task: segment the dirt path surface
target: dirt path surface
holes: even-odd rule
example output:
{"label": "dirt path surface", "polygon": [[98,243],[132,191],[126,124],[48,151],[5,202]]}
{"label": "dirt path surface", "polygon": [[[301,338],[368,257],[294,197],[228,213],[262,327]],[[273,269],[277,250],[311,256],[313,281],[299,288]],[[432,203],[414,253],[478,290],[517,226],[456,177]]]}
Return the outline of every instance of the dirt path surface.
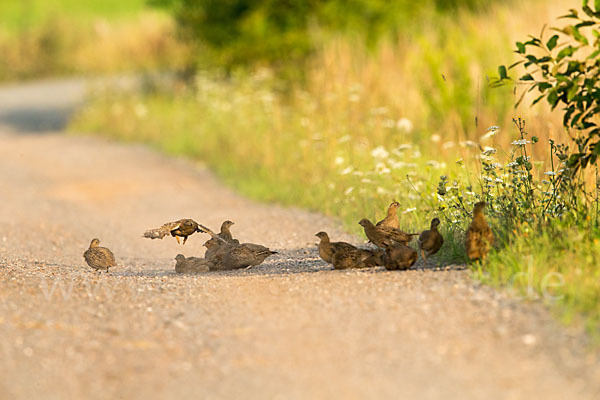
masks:
{"label": "dirt path surface", "polygon": [[[139,146],[127,146],[33,129],[24,122],[37,116],[43,120],[42,109],[56,119],[53,95],[33,108],[14,100],[16,89],[0,90],[0,353],[0,399],[114,399],[279,398],[542,399],[600,399],[600,364],[596,353],[587,351],[582,334],[560,327],[540,304],[520,302],[470,279],[467,271],[456,269],[389,272],[382,269],[341,272],[332,270],[317,258],[314,233],[326,229],[334,239],[361,240],[344,234],[338,225],[320,215],[249,201],[226,189],[206,170],[187,162],[169,159]],[[151,241],[140,236],[144,230],[186,216],[216,228],[224,218],[234,220],[233,232],[240,240],[260,243],[282,252],[254,269],[232,272],[181,276],[174,273],[174,255],[202,256],[204,237],[197,233],[182,247],[171,238]],[[94,236],[115,252],[120,265],[109,274],[98,274],[85,267],[82,254]],[[74,95],[60,107],[67,114],[81,99]]]}

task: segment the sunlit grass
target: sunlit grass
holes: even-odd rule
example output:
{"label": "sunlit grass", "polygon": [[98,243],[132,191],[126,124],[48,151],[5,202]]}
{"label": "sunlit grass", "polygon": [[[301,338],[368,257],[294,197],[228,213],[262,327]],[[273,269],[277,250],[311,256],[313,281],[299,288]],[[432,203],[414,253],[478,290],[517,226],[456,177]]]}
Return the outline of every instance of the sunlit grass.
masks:
{"label": "sunlit grass", "polygon": [[76,1],[66,0],[42,1],[22,1],[0,2],[0,52],[2,59],[0,66],[0,81],[74,74],[105,74],[175,68],[182,65],[186,52],[184,45],[176,40],[174,23],[169,15],[146,8],[143,0],[107,1]]}
{"label": "sunlit grass", "polygon": [[78,0],[5,0],[0,3],[0,31],[14,35],[18,34],[24,31],[42,27],[51,19],[59,17],[83,25],[101,19],[113,21],[127,19],[134,17],[146,9],[147,0],[88,0],[84,1]]}

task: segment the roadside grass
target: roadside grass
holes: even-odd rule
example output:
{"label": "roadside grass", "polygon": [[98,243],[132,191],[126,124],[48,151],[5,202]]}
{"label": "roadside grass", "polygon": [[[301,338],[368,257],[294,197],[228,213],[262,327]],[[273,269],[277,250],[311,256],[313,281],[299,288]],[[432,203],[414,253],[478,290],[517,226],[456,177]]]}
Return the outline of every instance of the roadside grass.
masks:
{"label": "roadside grass", "polygon": [[[474,202],[497,193],[486,189],[482,167],[483,149],[490,147],[497,151],[499,187],[505,187],[513,172],[507,164],[515,154],[514,141],[520,138],[511,121],[517,112],[527,119],[527,129],[545,145],[551,138],[559,143],[570,140],[563,132],[560,118],[543,107],[512,109],[515,97],[510,89],[489,90],[485,78],[501,60],[510,60],[511,38],[525,36],[524,26],[534,26],[538,18],[540,27],[564,10],[565,1],[546,2],[543,11],[531,5],[493,8],[494,16],[462,14],[452,20],[442,16],[431,22],[431,27],[397,40],[384,41],[376,50],[369,50],[350,37],[331,38],[314,57],[305,86],[281,93],[277,80],[266,70],[224,77],[208,73],[199,75],[194,89],[122,93],[100,90],[72,122],[70,129],[74,132],[106,135],[118,140],[147,143],[163,151],[205,162],[227,183],[251,198],[307,208],[340,218],[351,232],[362,234],[357,221],[366,216],[374,221],[383,217],[390,200],[401,202],[400,221],[404,230],[419,231],[428,228],[431,217],[440,216],[446,242],[436,259],[440,264],[465,263],[464,233],[469,221],[468,213],[457,209],[439,194],[439,183],[469,211]],[[528,254],[532,254],[534,293],[543,295],[542,280],[552,271],[563,275],[565,285],[548,287],[549,293],[559,297],[547,301],[565,322],[583,320],[589,331],[596,336],[599,327],[600,283],[598,276],[598,229],[590,229],[590,220],[568,217],[541,230],[519,226],[509,231],[492,211],[490,219],[500,238],[498,248],[482,265],[471,265],[477,276],[488,283],[504,287],[509,284],[520,294],[530,285],[521,273],[529,268]],[[549,145],[529,147],[536,182],[551,168]],[[559,279],[553,275],[545,280],[552,285]]]}
{"label": "roadside grass", "polygon": [[144,0],[108,1],[95,0],[91,1],[57,0],[51,1],[32,0],[28,1],[1,2],[0,7],[0,53],[4,57],[0,66],[0,81],[14,80],[73,74],[106,74],[174,68],[182,64],[187,50],[183,44],[176,40],[174,23],[169,15],[145,8]]}
{"label": "roadside grass", "polygon": [[549,306],[561,321],[566,324],[578,323],[583,324],[595,342],[600,345],[600,271],[598,267],[600,260],[600,233],[590,220],[583,223],[558,223],[552,230],[536,231],[529,227],[525,227],[500,251],[492,253],[484,265],[474,265],[475,277],[485,283],[505,288],[518,299],[529,301],[542,301]]}

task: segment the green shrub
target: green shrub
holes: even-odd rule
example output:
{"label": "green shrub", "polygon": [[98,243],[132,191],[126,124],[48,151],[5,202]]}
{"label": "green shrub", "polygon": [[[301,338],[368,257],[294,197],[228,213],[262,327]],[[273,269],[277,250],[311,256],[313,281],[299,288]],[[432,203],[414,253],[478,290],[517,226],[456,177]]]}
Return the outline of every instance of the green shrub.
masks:
{"label": "green shrub", "polygon": [[[585,168],[591,164],[595,164],[600,154],[600,124],[597,119],[600,112],[600,2],[595,0],[595,10],[589,7],[589,0],[584,0],[582,8],[583,16],[574,8],[561,18],[572,20],[566,26],[550,29],[556,33],[546,40],[543,29],[539,37],[531,37],[528,41],[516,43],[516,52],[522,59],[509,67],[509,69],[522,64],[527,72],[518,79],[518,83],[524,84],[528,87],[522,94],[535,90],[541,95],[532,101],[532,105],[545,98],[552,108],[562,105],[564,126],[571,134],[577,147],[569,153],[566,173],[573,175],[581,168]],[[506,67],[500,65],[498,78],[494,84],[501,84],[509,80]]]}

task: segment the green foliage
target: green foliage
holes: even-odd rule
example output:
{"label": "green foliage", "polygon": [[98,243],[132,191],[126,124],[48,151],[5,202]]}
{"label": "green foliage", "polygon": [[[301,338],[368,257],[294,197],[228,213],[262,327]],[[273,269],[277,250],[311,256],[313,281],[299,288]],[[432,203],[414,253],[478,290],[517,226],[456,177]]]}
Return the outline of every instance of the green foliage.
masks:
{"label": "green foliage", "polygon": [[409,0],[353,0],[349,1],[339,0],[318,1],[314,0],[285,1],[257,0],[151,0],[151,4],[171,9],[178,23],[183,38],[196,45],[198,57],[203,63],[220,66],[229,69],[241,65],[267,64],[271,66],[298,67],[297,63],[305,60],[317,47],[323,35],[342,32],[351,32],[363,36],[368,44],[375,44],[380,37],[397,32],[398,26],[419,26],[413,22],[416,17],[424,15],[434,9],[446,12],[464,7],[481,8],[495,0],[428,0],[416,2]]}
{"label": "green foliage", "polygon": [[[553,109],[560,105],[563,111],[563,125],[568,130],[574,130],[577,134],[573,136],[576,146],[569,156],[566,173],[574,175],[580,168],[584,169],[591,164],[595,164],[600,154],[600,125],[597,118],[600,113],[600,4],[596,3],[593,10],[588,4],[590,0],[583,0],[582,15],[574,8],[561,18],[570,20],[569,25],[550,29],[556,33],[546,40],[543,32],[537,37],[531,37],[528,41],[516,43],[516,52],[523,59],[510,66],[513,68],[522,64],[527,72],[517,80],[528,87],[522,94],[536,90],[541,95],[532,101],[532,105],[544,98]],[[501,84],[509,80],[505,66],[500,66],[499,77],[493,84]]]}
{"label": "green foliage", "polygon": [[18,34],[23,32],[37,29],[44,26],[52,20],[61,19],[71,23],[75,21],[81,24],[88,23],[102,18],[110,21],[134,17],[146,9],[146,0],[88,0],[84,1],[78,0],[2,0],[0,4],[0,34],[3,30],[11,34]]}

